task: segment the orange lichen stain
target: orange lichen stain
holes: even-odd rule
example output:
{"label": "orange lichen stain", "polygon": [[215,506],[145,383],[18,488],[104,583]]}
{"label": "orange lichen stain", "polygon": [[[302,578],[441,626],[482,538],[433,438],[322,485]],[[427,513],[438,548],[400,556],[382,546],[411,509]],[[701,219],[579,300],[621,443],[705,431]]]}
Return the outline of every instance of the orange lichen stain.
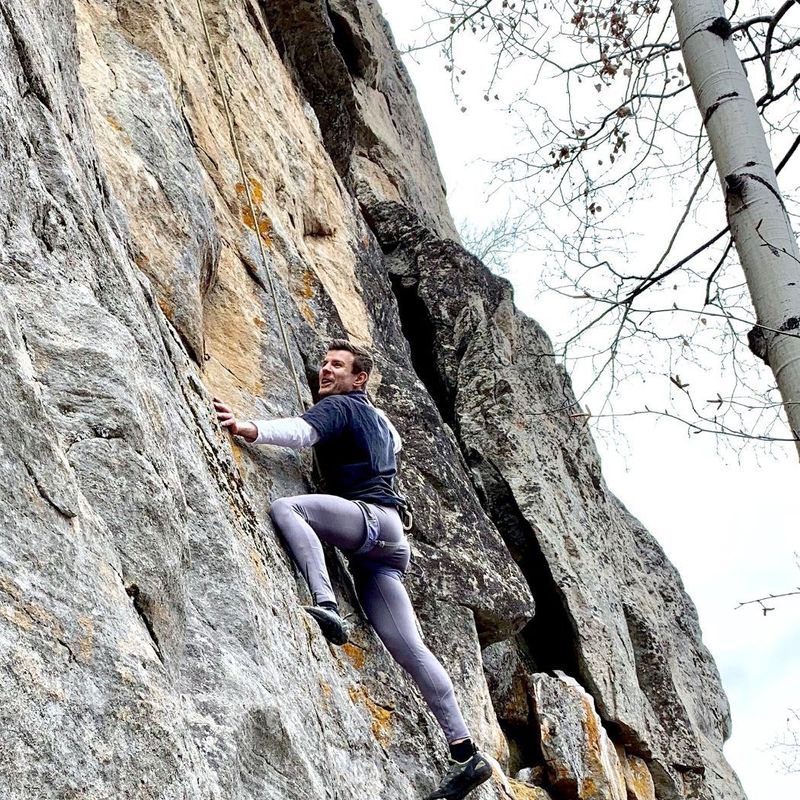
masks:
{"label": "orange lichen stain", "polygon": [[582,780],[578,791],[578,800],[593,800],[598,794],[598,788],[596,783],[592,778],[587,778]]}
{"label": "orange lichen stain", "polygon": [[315,290],[316,278],[312,270],[306,268],[303,273],[302,282],[302,287],[300,291],[300,312],[309,323],[310,325],[314,326],[316,322],[316,314],[307,302],[314,296]]}
{"label": "orange lichen stain", "polygon": [[654,782],[649,772],[645,766],[644,768],[647,774],[642,774],[638,771],[633,771],[628,775],[626,783],[629,783],[631,788],[637,798],[654,798]]}
{"label": "orange lichen stain", "polygon": [[354,667],[359,670],[363,669],[365,661],[365,653],[361,648],[349,642],[342,646],[342,649],[345,653],[347,657]]}
{"label": "orange lichen stain", "polygon": [[300,310],[305,319],[309,322],[310,325],[314,326],[316,321],[316,316],[314,312],[307,303],[302,303]]}
{"label": "orange lichen stain", "polygon": [[316,280],[315,276],[312,270],[306,268],[303,273],[303,285],[301,293],[303,299],[308,300],[313,297]]}
{"label": "orange lichen stain", "polygon": [[125,131],[123,127],[117,119],[113,115],[109,114],[105,116],[107,121],[113,129],[120,132]]}
{"label": "orange lichen stain", "polygon": [[587,745],[588,753],[598,765],[601,760],[601,732],[596,714],[593,709],[589,700],[587,697],[582,696],[581,698],[584,709],[585,717],[585,730],[587,738]]}
{"label": "orange lichen stain", "polygon": [[[271,236],[273,227],[269,217],[259,213],[258,216],[258,232],[265,246],[270,247],[274,244]],[[252,230],[256,230],[255,222],[252,214],[248,206],[244,206],[241,210],[242,219],[246,226]]]}
{"label": "orange lichen stain", "polygon": [[522,783],[513,779],[508,779],[509,788],[511,789],[514,800],[549,800],[549,796],[546,791],[541,788]]}
{"label": "orange lichen stain", "polygon": [[[249,179],[251,195],[254,205],[260,205],[264,199],[264,190],[262,184],[255,179],[251,178]],[[240,182],[235,185],[235,191],[242,199],[246,200],[246,193],[244,184]]]}
{"label": "orange lichen stain", "polygon": [[[253,206],[256,210],[258,224],[257,229],[262,240],[267,247],[271,247],[273,243],[272,236],[273,225],[270,218],[259,209],[264,200],[264,193],[262,185],[254,179],[250,179],[250,193]],[[250,208],[244,184],[238,183],[234,186],[241,203],[241,214],[243,222],[252,230],[256,231],[256,221]]]}
{"label": "orange lichen stain", "polygon": [[81,661],[85,663],[89,663],[91,659],[93,649],[94,631],[94,624],[91,618],[81,614],[78,618],[78,623],[85,632],[78,641],[78,655]]}
{"label": "orange lichen stain", "polygon": [[363,688],[354,686],[349,687],[349,694],[353,702],[360,702],[365,706],[372,719],[371,727],[373,735],[380,745],[385,748],[389,745],[391,738],[392,717],[394,712],[379,705],[374,702]]}
{"label": "orange lichen stain", "polygon": [[157,299],[158,304],[166,318],[172,322],[174,321],[174,310],[170,303],[162,296],[158,296]]}
{"label": "orange lichen stain", "polygon": [[646,763],[640,758],[627,755],[623,748],[618,747],[617,751],[624,766],[625,780],[629,794],[633,794],[637,800],[654,800],[655,796],[654,783]]}

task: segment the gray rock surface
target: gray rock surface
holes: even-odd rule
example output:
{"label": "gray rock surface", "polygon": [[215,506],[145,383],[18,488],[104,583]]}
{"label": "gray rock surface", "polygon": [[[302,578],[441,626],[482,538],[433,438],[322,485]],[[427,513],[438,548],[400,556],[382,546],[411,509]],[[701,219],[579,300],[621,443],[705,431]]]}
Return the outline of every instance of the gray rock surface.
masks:
{"label": "gray rock surface", "polygon": [[[315,363],[328,337],[343,334],[374,348],[378,370],[372,391],[406,438],[401,484],[415,505],[414,567],[407,581],[428,641],[448,669],[475,737],[502,764],[547,778],[530,699],[536,675],[560,668],[589,690],[613,741],[652,771],[658,797],[742,797],[719,749],[728,725],[727,708],[690,604],[661,550],[605,489],[590,436],[563,413],[529,413],[562,406],[567,379],[548,357],[545,334],[513,309],[510,290],[456,246],[438,168],[407,77],[375,4],[364,0],[267,4],[251,0],[202,0],[222,67],[258,217],[249,213],[194,0],[54,0],[45,4],[3,0],[0,4],[0,362],[2,524],[0,563],[0,796],[13,800],[37,798],[405,799],[429,790],[444,762],[445,742],[420,697],[362,619],[341,560],[332,560],[338,591],[354,625],[353,642],[331,649],[299,608],[306,594],[267,516],[271,499],[308,490],[306,458],[281,449],[242,446],[218,429],[211,412],[212,393],[230,400],[244,416],[297,414],[289,366],[297,368],[310,401]],[[499,778],[476,792],[474,798],[545,797],[547,789]],[[284,352],[256,237],[262,237],[291,351]]]}

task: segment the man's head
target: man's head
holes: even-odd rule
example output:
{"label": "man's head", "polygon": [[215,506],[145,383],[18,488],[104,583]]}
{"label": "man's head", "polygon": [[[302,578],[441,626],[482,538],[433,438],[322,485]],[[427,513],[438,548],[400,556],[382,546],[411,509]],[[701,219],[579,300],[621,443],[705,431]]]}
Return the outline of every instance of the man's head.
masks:
{"label": "man's head", "polygon": [[364,390],[373,366],[372,357],[368,351],[343,339],[335,339],[329,343],[325,357],[319,371],[319,397],[323,397],[336,394],[344,394],[357,390]]}

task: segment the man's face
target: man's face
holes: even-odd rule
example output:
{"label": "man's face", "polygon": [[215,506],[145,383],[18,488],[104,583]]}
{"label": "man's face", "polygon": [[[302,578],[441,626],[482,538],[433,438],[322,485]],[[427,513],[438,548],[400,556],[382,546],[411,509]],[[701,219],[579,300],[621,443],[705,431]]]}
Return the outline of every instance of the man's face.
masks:
{"label": "man's face", "polygon": [[353,374],[353,366],[354,354],[348,351],[338,350],[333,350],[327,352],[319,371],[319,398],[331,395],[348,393],[358,389],[363,389],[368,375],[364,372]]}

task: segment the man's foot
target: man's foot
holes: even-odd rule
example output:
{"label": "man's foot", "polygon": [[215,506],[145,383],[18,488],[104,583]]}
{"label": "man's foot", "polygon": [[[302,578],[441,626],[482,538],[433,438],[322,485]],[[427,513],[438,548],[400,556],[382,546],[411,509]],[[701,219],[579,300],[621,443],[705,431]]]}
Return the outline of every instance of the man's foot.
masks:
{"label": "man's foot", "polygon": [[432,793],[426,796],[425,800],[460,800],[481,784],[488,780],[492,773],[492,768],[489,762],[481,753],[476,751],[465,763],[450,760],[450,765],[438,788]]}
{"label": "man's foot", "polygon": [[344,645],[348,640],[348,632],[344,621],[337,612],[320,606],[303,606],[304,610],[312,616],[318,623],[322,633],[329,642],[338,645]]}

